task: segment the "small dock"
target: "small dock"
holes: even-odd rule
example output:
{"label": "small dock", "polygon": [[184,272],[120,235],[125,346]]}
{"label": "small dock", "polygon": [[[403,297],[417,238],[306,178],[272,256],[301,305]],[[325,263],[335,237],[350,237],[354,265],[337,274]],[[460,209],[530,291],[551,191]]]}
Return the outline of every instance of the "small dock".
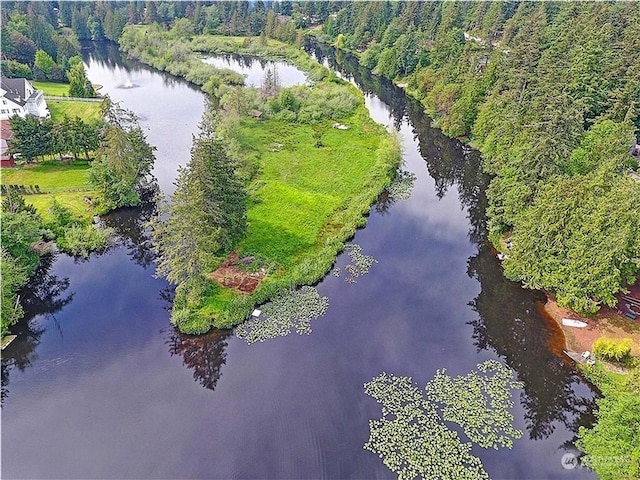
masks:
{"label": "small dock", "polygon": [[4,350],[11,342],[17,338],[17,335],[10,335],[3,337],[1,341],[1,350]]}
{"label": "small dock", "polygon": [[585,352],[581,354],[577,352],[563,350],[563,353],[573,360],[579,364],[588,364],[590,365],[594,363],[594,361],[591,357],[590,352]]}

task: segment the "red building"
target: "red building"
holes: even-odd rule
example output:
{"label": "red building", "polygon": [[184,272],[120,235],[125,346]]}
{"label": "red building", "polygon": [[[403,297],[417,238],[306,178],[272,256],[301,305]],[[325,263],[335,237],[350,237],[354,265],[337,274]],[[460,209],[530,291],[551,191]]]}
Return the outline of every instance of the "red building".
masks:
{"label": "red building", "polygon": [[11,127],[9,121],[5,120],[0,120],[0,167],[5,168],[12,167],[16,166],[12,155],[8,153],[9,144],[12,134]]}

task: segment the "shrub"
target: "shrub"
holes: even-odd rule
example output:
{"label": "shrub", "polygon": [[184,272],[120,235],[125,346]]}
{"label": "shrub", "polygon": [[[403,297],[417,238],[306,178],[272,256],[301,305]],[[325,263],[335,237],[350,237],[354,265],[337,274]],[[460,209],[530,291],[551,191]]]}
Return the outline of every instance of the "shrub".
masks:
{"label": "shrub", "polygon": [[73,215],[70,209],[63,205],[54,197],[51,201],[48,211],[54,221],[52,227],[59,235],[63,229],[73,221]]}
{"label": "shrub", "polygon": [[30,80],[33,79],[33,72],[30,66],[26,64],[21,63],[14,60],[10,60],[6,61],[2,61],[2,74],[14,78],[25,78]]}
{"label": "shrub", "polygon": [[211,321],[209,317],[197,311],[193,311],[187,308],[179,309],[173,308],[171,316],[171,322],[180,329],[181,332],[192,335],[205,334],[211,327]]}
{"label": "shrub", "polygon": [[620,362],[629,359],[631,354],[632,338],[626,338],[618,340],[604,337],[600,337],[593,343],[593,352],[598,358]]}
{"label": "shrub", "polygon": [[106,244],[108,239],[112,235],[113,230],[108,228],[102,229],[98,229],[91,225],[82,226],[78,225],[73,225],[64,232],[64,239],[60,239],[59,244],[62,249],[74,255],[83,257],[87,257],[90,252],[98,249]]}

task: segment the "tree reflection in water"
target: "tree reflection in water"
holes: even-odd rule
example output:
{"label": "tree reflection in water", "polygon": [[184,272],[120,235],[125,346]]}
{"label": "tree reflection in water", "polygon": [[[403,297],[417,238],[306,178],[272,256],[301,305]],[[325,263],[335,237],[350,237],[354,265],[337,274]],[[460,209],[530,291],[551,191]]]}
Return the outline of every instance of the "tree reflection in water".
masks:
{"label": "tree reflection in water", "polygon": [[471,322],[474,328],[474,337],[478,350],[491,349],[505,358],[509,366],[518,372],[519,379],[525,383],[521,401],[526,410],[525,418],[531,439],[542,439],[554,433],[556,422],[563,424],[575,433],[580,425],[588,425],[593,419],[590,414],[595,405],[593,395],[581,396],[574,391],[574,385],[581,381],[576,373],[554,351],[562,350],[552,343],[560,341],[552,326],[544,323],[539,311],[545,300],[544,294],[526,291],[518,284],[504,279],[500,265],[488,246],[484,246],[468,263],[468,274],[481,282],[482,290],[470,304],[481,317]]}
{"label": "tree reflection in water", "polygon": [[147,224],[156,213],[156,205],[154,201],[149,201],[138,207],[121,209],[116,212],[102,216],[102,221],[108,227],[113,229],[119,240],[116,244],[123,245],[127,248],[129,257],[136,263],[144,268],[148,267],[156,260],[156,255],[152,247],[150,233]]}
{"label": "tree reflection in water", "polygon": [[179,355],[183,357],[183,363],[187,368],[192,369],[194,379],[207,389],[214,390],[221,375],[222,366],[226,363],[226,353],[227,341],[233,330],[215,330],[204,335],[197,336],[182,334],[172,326],[165,330],[167,335],[165,342],[169,347],[169,352],[172,356]]}
{"label": "tree reflection in water", "polygon": [[[491,178],[482,172],[479,152],[449,138],[432,125],[432,120],[424,114],[420,103],[406,97],[400,89],[384,78],[371,75],[350,55],[333,53],[333,48],[311,43],[306,48],[315,57],[354,81],[366,93],[373,92],[388,106],[397,128],[408,118],[429,174],[434,179],[437,196],[442,198],[452,186],[457,185],[459,198],[466,208],[471,227],[468,238],[478,246],[478,252],[468,260],[468,275],[479,280],[481,292],[469,303],[480,317],[471,322],[474,328],[473,337],[479,351],[493,349],[517,373],[524,386],[521,402],[526,411],[525,416],[530,437],[534,439],[543,439],[552,434],[559,422],[575,433],[580,425],[587,425],[593,422],[594,395],[586,389],[576,388],[583,382],[574,370],[567,365],[560,356],[564,339],[555,325],[546,323],[540,311],[546,297],[542,293],[523,289],[521,285],[505,279],[500,265],[487,239],[486,218],[485,213],[487,202],[485,191]],[[382,195],[374,208],[384,214],[393,203]]]}
{"label": "tree reflection in water", "polygon": [[41,263],[34,275],[20,292],[20,296],[24,311],[24,317],[11,331],[19,337],[2,352],[1,377],[2,381],[1,398],[3,403],[8,394],[9,372],[14,367],[22,371],[33,363],[36,358],[35,350],[45,329],[35,318],[44,315],[50,316],[57,328],[61,329],[54,314],[61,310],[73,300],[73,293],[65,294],[71,283],[67,277],[61,279],[50,272],[55,259],[55,255],[47,255],[41,259]]}
{"label": "tree reflection in water", "polygon": [[[57,256],[49,255],[41,258],[41,263],[34,275],[21,291],[20,296],[25,314],[23,319],[11,329],[19,337],[2,352],[2,402],[7,397],[10,371],[14,367],[22,371],[36,359],[35,351],[46,328],[37,321],[37,317],[44,315],[48,316],[58,330],[62,332],[55,315],[73,300],[73,293],[65,295],[70,285],[69,277],[60,278],[50,272]],[[155,203],[149,202],[138,208],[122,209],[112,214],[102,217],[102,221],[105,225],[114,229],[117,238],[105,248],[91,255],[101,255],[114,248],[124,245],[129,255],[136,263],[145,268],[149,267],[155,258],[149,239],[146,225],[155,211]],[[88,261],[90,257],[85,259],[76,256],[75,262]]]}

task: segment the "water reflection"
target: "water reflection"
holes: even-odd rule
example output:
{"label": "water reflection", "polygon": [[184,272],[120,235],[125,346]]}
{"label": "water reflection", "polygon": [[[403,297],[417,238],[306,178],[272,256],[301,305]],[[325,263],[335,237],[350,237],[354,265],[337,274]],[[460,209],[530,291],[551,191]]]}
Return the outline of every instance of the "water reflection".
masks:
{"label": "water reflection", "polygon": [[305,45],[305,50],[320,63],[335,71],[339,72],[343,78],[353,82],[366,95],[375,95],[382,101],[389,110],[394,122],[394,126],[398,131],[406,114],[407,104],[407,98],[402,90],[386,78],[372,75],[365,68],[361,66],[356,58],[350,55],[346,55],[339,51],[335,51],[332,47],[310,41]]}
{"label": "water reflection", "polygon": [[138,207],[121,209],[103,216],[102,220],[106,226],[113,229],[118,239],[118,245],[124,245],[128,252],[129,257],[136,263],[141,266],[147,268],[155,261],[156,255],[152,247],[149,229],[147,227],[148,222],[155,216],[157,208],[155,202],[149,201]]}
{"label": "water reflection", "polygon": [[63,335],[62,328],[54,315],[61,310],[73,300],[74,293],[67,293],[70,283],[69,278],[60,278],[50,272],[55,259],[54,255],[47,255],[41,259],[40,265],[33,276],[20,292],[20,296],[24,311],[24,318],[12,328],[12,332],[18,336],[17,340],[7,347],[2,354],[2,377],[1,400],[4,401],[8,395],[9,371],[14,367],[23,372],[37,357],[35,351],[45,330],[41,324],[34,319],[45,314],[52,319],[61,336]]}
{"label": "water reflection", "polygon": [[[82,44],[81,54],[85,63],[92,63],[105,70],[110,70],[116,72],[120,72],[120,81],[115,87],[126,90],[141,87],[143,83],[137,83],[136,78],[143,73],[156,71],[141,63],[133,61],[120,53],[119,48],[117,44],[109,41],[96,42],[84,41]],[[162,75],[162,84],[166,87],[173,87],[179,84],[181,85],[186,83],[185,81],[169,74]],[[108,92],[100,91],[99,93],[103,94]]]}
{"label": "water reflection", "polygon": [[173,327],[169,327],[164,332],[166,336],[165,342],[169,347],[169,353],[173,356],[181,356],[185,367],[193,371],[193,378],[205,388],[210,390],[214,390],[221,375],[222,366],[226,363],[226,353],[227,341],[233,330],[215,330],[205,335],[197,336],[182,334]]}
{"label": "water reflection", "polygon": [[467,216],[472,227],[469,233],[470,240],[475,244],[481,246],[487,242],[487,230],[485,210],[487,206],[486,189],[489,183],[490,177],[482,172],[480,154],[461,143],[448,138],[438,129],[433,126],[431,120],[422,111],[420,103],[412,100],[407,103],[407,113],[415,136],[419,141],[419,150],[430,176],[434,179],[436,195],[442,199],[451,186],[457,185],[459,201],[467,210]]}
{"label": "water reflection", "polygon": [[563,340],[555,325],[541,320],[540,309],[545,299],[543,293],[534,294],[524,290],[519,285],[505,279],[500,266],[489,247],[485,246],[469,262],[468,274],[480,281],[482,290],[470,304],[479,315],[478,319],[470,322],[474,329],[473,337],[478,350],[491,349],[504,358],[509,366],[518,372],[519,379],[525,383],[521,401],[526,410],[525,416],[530,437],[537,440],[551,436],[559,422],[570,430],[577,433],[578,426],[591,423],[590,413],[594,406],[594,398],[591,392],[578,393],[575,388],[581,381],[575,371],[567,366],[557,354]]}
{"label": "water reflection", "polygon": [[[401,90],[386,79],[368,74],[353,56],[333,53],[332,48],[316,44],[308,44],[307,49],[315,58],[334,69],[353,82],[366,93],[373,93],[389,106],[397,129],[406,116],[409,122],[430,176],[434,179],[436,195],[442,199],[451,187],[457,186],[460,203],[466,208],[471,227],[468,238],[478,246],[478,252],[468,260],[468,275],[480,282],[481,292],[469,303],[480,317],[470,323],[474,329],[473,337],[478,350],[492,350],[504,359],[509,367],[516,371],[524,386],[521,399],[530,438],[536,440],[548,438],[560,424],[575,434],[579,426],[593,424],[594,394],[572,368],[568,367],[560,356],[564,339],[556,323],[546,321],[540,310],[546,297],[541,293],[523,289],[520,284],[506,280],[492,249],[488,243],[485,214],[487,203],[485,192],[490,178],[482,172],[480,153],[443,135],[441,131],[434,127],[419,102],[407,98]],[[374,207],[384,213],[392,203],[382,195]]]}
{"label": "water reflection", "polygon": [[271,71],[274,76],[277,77],[277,84],[283,87],[288,87],[296,85],[303,85],[308,83],[308,79],[306,74],[295,66],[282,61],[273,61],[247,55],[231,54],[220,54],[203,58],[202,61],[218,68],[229,69],[245,75],[245,85],[255,87],[260,87],[264,79],[267,70]]}

